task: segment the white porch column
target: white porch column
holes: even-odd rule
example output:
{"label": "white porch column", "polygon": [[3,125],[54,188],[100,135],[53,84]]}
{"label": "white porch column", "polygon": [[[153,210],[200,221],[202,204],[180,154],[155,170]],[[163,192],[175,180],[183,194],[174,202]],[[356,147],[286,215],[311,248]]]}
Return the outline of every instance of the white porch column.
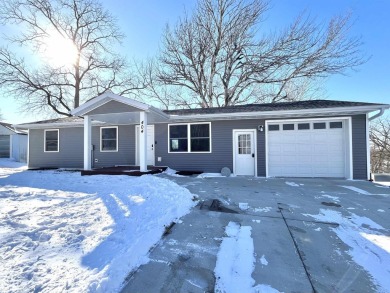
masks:
{"label": "white porch column", "polygon": [[147,170],[147,113],[141,110],[140,115],[140,123],[139,132],[140,130],[139,137],[139,153],[140,171],[142,172],[146,172]]}
{"label": "white porch column", "polygon": [[84,116],[84,170],[91,170],[92,164],[91,160],[92,156],[91,151],[92,151],[91,142],[91,117],[89,116]]}

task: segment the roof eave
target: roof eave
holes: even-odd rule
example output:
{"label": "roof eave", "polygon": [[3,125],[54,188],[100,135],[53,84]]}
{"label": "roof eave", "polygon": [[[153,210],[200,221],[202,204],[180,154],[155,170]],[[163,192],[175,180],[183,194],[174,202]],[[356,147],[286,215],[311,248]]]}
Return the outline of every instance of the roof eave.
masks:
{"label": "roof eave", "polygon": [[355,114],[368,113],[382,109],[389,109],[390,105],[379,105],[375,106],[364,106],[342,107],[311,109],[288,110],[276,111],[260,111],[248,112],[226,113],[203,114],[181,115],[170,115],[171,120],[181,120],[218,119],[216,120],[224,119],[241,118],[245,119],[254,118],[271,118],[278,117],[282,118],[295,117],[298,115],[312,115],[316,116],[329,114],[336,115],[349,114],[347,115]]}

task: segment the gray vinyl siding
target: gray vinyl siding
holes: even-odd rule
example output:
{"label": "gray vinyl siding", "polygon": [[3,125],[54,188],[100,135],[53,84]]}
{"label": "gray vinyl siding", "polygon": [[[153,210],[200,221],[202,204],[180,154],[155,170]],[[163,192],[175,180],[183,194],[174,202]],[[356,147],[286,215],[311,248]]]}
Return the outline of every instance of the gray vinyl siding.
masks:
{"label": "gray vinyl siding", "polygon": [[[253,119],[249,120],[235,120],[211,121],[211,139],[212,153],[168,153],[168,124],[155,124],[155,140],[156,144],[155,150],[156,164],[170,167],[176,170],[196,170],[206,172],[220,172],[223,167],[229,167],[233,172],[233,129],[255,129],[257,133],[257,158],[258,176],[265,176],[265,131],[261,132],[257,131],[258,125],[264,125],[264,120]],[[161,163],[156,159],[161,156]]]}
{"label": "gray vinyl siding", "polygon": [[[117,165],[135,165],[135,125],[122,125],[118,127],[118,152],[100,152],[100,127],[93,127],[92,134],[92,143],[94,147],[92,162],[94,168],[114,166]],[[94,162],[96,158],[99,162]]]}
{"label": "gray vinyl siding", "polygon": [[95,109],[94,109],[87,113],[88,115],[101,114],[114,113],[133,112],[139,112],[140,110],[136,108],[131,106],[125,105],[122,103],[115,101],[110,101],[103,105]]}
{"label": "gray vinyl siding", "polygon": [[59,129],[59,152],[44,152],[44,129],[30,129],[29,134],[29,161],[28,168],[83,168],[83,127],[78,127],[76,128],[63,128]]}
{"label": "gray vinyl siding", "polygon": [[366,127],[366,115],[356,115],[352,116],[352,139],[353,161],[353,179],[360,179],[367,180],[367,162]]}

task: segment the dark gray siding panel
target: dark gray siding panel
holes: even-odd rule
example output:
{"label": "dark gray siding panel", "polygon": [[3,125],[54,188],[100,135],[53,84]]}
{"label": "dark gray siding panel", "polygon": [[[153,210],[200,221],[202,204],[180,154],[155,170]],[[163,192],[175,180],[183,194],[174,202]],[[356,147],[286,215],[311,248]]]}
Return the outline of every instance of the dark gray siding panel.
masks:
{"label": "dark gray siding panel", "polygon": [[[211,122],[212,149],[212,153],[168,153],[168,124],[159,124],[155,125],[155,134],[156,146],[155,150],[156,164],[167,166],[176,170],[197,170],[207,172],[220,172],[223,167],[228,167],[233,171],[233,129],[256,129],[257,133],[257,154],[258,176],[265,176],[265,132],[257,132],[258,125],[264,125],[264,120],[250,119],[252,120],[233,120],[215,121]],[[157,157],[162,157],[161,163],[157,161]]]}
{"label": "dark gray siding panel", "polygon": [[[92,143],[94,146],[93,157],[92,159],[94,168],[102,167],[106,167],[118,165],[135,165],[135,125],[123,125],[118,127],[118,152],[100,152],[100,127],[93,127],[92,138]],[[93,162],[96,158],[99,162]]]}
{"label": "dark gray siding panel", "polygon": [[136,112],[140,111],[138,108],[132,107],[116,101],[110,101],[103,105],[94,109],[89,112],[88,111],[88,115],[100,114],[115,113],[132,112]]}
{"label": "dark gray siding panel", "polygon": [[367,157],[366,134],[366,115],[356,115],[352,117],[352,139],[353,161],[353,179],[360,179],[367,180]]}
{"label": "dark gray siding panel", "polygon": [[44,152],[44,129],[32,129],[28,132],[30,136],[29,141],[29,168],[46,168],[50,167],[59,168],[83,168],[83,130],[82,126],[77,128],[65,128],[59,129],[59,152]]}

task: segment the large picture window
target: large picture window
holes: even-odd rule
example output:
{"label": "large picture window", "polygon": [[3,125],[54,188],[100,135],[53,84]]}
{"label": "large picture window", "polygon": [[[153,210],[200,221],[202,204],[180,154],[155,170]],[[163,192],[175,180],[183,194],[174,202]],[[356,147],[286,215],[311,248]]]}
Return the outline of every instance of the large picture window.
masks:
{"label": "large picture window", "polygon": [[59,130],[57,129],[53,130],[45,130],[44,133],[44,137],[45,149],[44,147],[45,152],[59,152]]}
{"label": "large picture window", "polygon": [[169,152],[211,152],[210,133],[210,123],[191,123],[189,124],[169,125]]}
{"label": "large picture window", "polygon": [[101,139],[100,150],[103,152],[114,152],[118,151],[118,127],[116,126],[114,127],[101,127]]}

